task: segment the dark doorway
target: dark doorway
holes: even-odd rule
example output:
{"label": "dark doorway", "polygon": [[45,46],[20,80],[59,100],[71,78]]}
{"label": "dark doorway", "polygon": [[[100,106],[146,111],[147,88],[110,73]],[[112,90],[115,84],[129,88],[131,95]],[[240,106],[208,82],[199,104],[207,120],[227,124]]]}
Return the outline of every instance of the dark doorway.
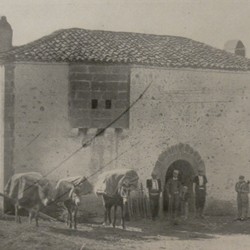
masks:
{"label": "dark doorway", "polygon": [[168,212],[168,206],[169,202],[167,194],[166,196],[165,187],[167,180],[173,177],[173,172],[175,169],[179,170],[179,179],[182,184],[188,187],[188,191],[190,192],[191,196],[189,207],[189,211],[192,212],[194,211],[193,195],[193,191],[192,184],[194,176],[194,172],[192,167],[190,163],[188,161],[182,160],[178,160],[174,162],[169,166],[169,167],[166,174],[165,179],[163,194],[163,210],[164,212]]}

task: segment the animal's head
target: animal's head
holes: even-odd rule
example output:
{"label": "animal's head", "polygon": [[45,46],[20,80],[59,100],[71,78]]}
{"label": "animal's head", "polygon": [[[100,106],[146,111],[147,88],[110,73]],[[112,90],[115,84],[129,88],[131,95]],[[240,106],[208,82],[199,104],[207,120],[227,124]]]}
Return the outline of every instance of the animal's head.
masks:
{"label": "animal's head", "polygon": [[138,177],[136,173],[136,176],[130,177],[125,176],[119,181],[118,186],[118,194],[122,197],[123,201],[124,204],[128,202],[129,195],[132,190],[137,188],[138,184]]}
{"label": "animal's head", "polygon": [[49,181],[45,179],[41,179],[43,180],[39,180],[35,185],[38,187],[38,191],[39,197],[41,201],[44,206],[47,206],[50,200],[52,200],[52,187]]}
{"label": "animal's head", "polygon": [[130,190],[128,187],[122,185],[119,191],[119,195],[120,195],[123,201],[123,204],[127,203],[128,201]]}
{"label": "animal's head", "polygon": [[129,196],[131,188],[132,188],[128,180],[124,178],[125,179],[121,180],[118,186],[118,193],[121,197],[123,201],[123,204],[127,203],[128,201]]}

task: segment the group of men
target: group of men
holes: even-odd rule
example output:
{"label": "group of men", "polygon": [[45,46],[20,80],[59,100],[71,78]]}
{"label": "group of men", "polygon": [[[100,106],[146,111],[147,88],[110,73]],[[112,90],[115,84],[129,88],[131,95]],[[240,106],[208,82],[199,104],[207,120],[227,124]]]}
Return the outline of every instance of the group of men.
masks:
{"label": "group of men", "polygon": [[[179,177],[179,171],[175,169],[173,172],[172,178],[168,179],[165,185],[164,190],[164,194],[167,196],[169,217],[172,218],[177,218],[180,211],[184,218],[184,219],[188,219],[188,211],[190,199],[190,191],[186,185],[182,185],[181,181]],[[250,181],[245,181],[245,177],[241,175],[238,181],[235,186],[235,190],[237,193],[237,205],[238,211],[237,220],[243,221],[248,219],[249,198],[248,195],[250,191],[249,185]],[[193,192],[195,199],[196,217],[203,218],[203,214],[206,198],[206,188],[207,180],[206,176],[201,172],[203,171],[198,171],[198,175],[195,176],[193,180]],[[146,186],[147,186],[149,194],[150,203],[152,218],[154,220],[158,217],[159,209],[160,195],[162,191],[161,182],[153,172],[152,174],[152,178],[147,180]]]}
{"label": "group of men", "polygon": [[[190,200],[190,191],[187,186],[183,185],[179,177],[179,172],[176,168],[173,172],[172,178],[168,179],[164,187],[164,193],[167,197],[168,203],[168,210],[170,218],[177,218],[181,213],[185,220],[188,218],[188,211]],[[206,188],[207,180],[206,176],[201,172],[203,171],[198,171],[198,175],[193,179],[193,192],[195,196],[196,217],[203,218],[203,212],[205,204],[206,198]],[[159,209],[160,195],[162,191],[161,182],[153,172],[152,174],[152,178],[147,180],[146,187],[147,185],[149,195],[152,218],[154,220],[158,217]]]}

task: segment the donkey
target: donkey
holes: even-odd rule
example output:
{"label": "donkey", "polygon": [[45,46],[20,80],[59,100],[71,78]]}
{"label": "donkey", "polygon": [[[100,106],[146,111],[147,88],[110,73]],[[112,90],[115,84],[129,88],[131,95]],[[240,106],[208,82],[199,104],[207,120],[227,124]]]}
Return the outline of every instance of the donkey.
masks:
{"label": "donkey", "polygon": [[123,229],[125,229],[125,223],[124,219],[125,215],[125,211],[124,207],[128,204],[128,198],[131,190],[136,189],[138,185],[139,176],[135,170],[131,169],[116,169],[107,171],[100,174],[97,181],[95,185],[95,192],[97,196],[101,196],[103,201],[104,211],[105,209],[104,218],[104,225],[108,224],[107,223],[107,219],[109,220],[109,224],[111,224],[111,209],[114,205],[114,216],[113,227],[117,226],[116,225],[116,213],[118,205],[121,209],[121,221]]}
{"label": "donkey", "polygon": [[104,218],[104,225],[107,225],[107,219],[109,220],[109,224],[111,224],[111,210],[114,205],[114,215],[113,226],[115,229],[116,223],[116,217],[117,207],[119,206],[121,209],[121,224],[123,229],[125,229],[125,218],[124,220],[125,215],[125,211],[124,207],[128,204],[128,199],[130,191],[130,187],[123,183],[121,186],[113,196],[109,196],[105,194],[102,194],[104,209],[105,209]]}
{"label": "donkey", "polygon": [[91,193],[93,188],[91,183],[85,178],[87,177],[71,177],[59,180],[56,186],[55,191],[55,195],[54,202],[62,202],[64,206],[67,210],[67,225],[71,228],[77,229],[77,215],[81,200],[80,199],[81,195],[85,195]]}
{"label": "donkey", "polygon": [[32,219],[35,218],[36,226],[38,226],[38,218],[41,207],[47,206],[50,199],[50,195],[52,188],[48,180],[44,179],[40,173],[32,172],[16,174],[11,177],[6,185],[5,190],[5,194],[0,194],[3,196],[10,200],[10,201],[15,207],[15,220],[17,223],[21,223],[21,218],[19,215],[19,208],[23,208],[29,211],[29,223],[31,223]]}

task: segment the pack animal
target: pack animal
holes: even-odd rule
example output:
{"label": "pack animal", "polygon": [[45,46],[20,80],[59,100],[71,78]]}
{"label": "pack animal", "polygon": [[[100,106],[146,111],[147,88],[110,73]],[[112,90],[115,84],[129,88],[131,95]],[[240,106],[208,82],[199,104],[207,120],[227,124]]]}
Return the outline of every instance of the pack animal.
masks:
{"label": "pack animal", "polygon": [[108,171],[101,174],[98,178],[98,180],[95,186],[95,193],[99,196],[101,196],[103,200],[104,212],[104,225],[107,225],[107,219],[111,225],[111,210],[114,206],[114,219],[112,224],[114,228],[116,225],[116,217],[117,207],[121,207],[121,223],[124,230],[125,228],[125,221],[124,219],[126,210],[125,209],[128,203],[129,194],[131,190],[136,188],[138,185],[138,179],[139,179],[138,175],[135,170],[129,169],[117,169]]}
{"label": "pack animal", "polygon": [[117,191],[115,195],[111,196],[106,195],[104,194],[102,195],[104,208],[105,209],[104,216],[104,225],[107,225],[107,219],[109,220],[109,224],[111,224],[111,210],[114,205],[114,213],[113,226],[115,229],[116,223],[116,219],[117,207],[119,206],[121,209],[121,224],[123,229],[125,229],[125,209],[124,209],[128,202],[129,192],[129,188],[125,186],[120,186],[122,187],[118,190]]}
{"label": "pack animal", "polygon": [[77,178],[72,177],[64,179],[60,180],[59,180],[56,186],[55,191],[55,197],[54,201],[57,202],[62,202],[67,210],[67,225],[71,228],[77,229],[77,215],[80,203],[80,197],[82,194],[84,195],[92,192],[92,186],[85,177],[78,178],[78,182],[77,180],[76,182]]}
{"label": "pack animal", "polygon": [[40,173],[34,172],[30,172],[28,173],[22,173],[13,175],[9,180],[5,187],[5,191],[3,196],[10,200],[10,201],[15,207],[15,218],[16,222],[21,223],[21,218],[19,215],[19,209],[22,208],[26,209],[29,213],[29,223],[31,223],[32,219],[35,218],[36,226],[38,226],[38,219],[40,210],[43,206],[47,206],[50,199],[49,194],[50,196],[51,186],[48,180],[44,179]]}

